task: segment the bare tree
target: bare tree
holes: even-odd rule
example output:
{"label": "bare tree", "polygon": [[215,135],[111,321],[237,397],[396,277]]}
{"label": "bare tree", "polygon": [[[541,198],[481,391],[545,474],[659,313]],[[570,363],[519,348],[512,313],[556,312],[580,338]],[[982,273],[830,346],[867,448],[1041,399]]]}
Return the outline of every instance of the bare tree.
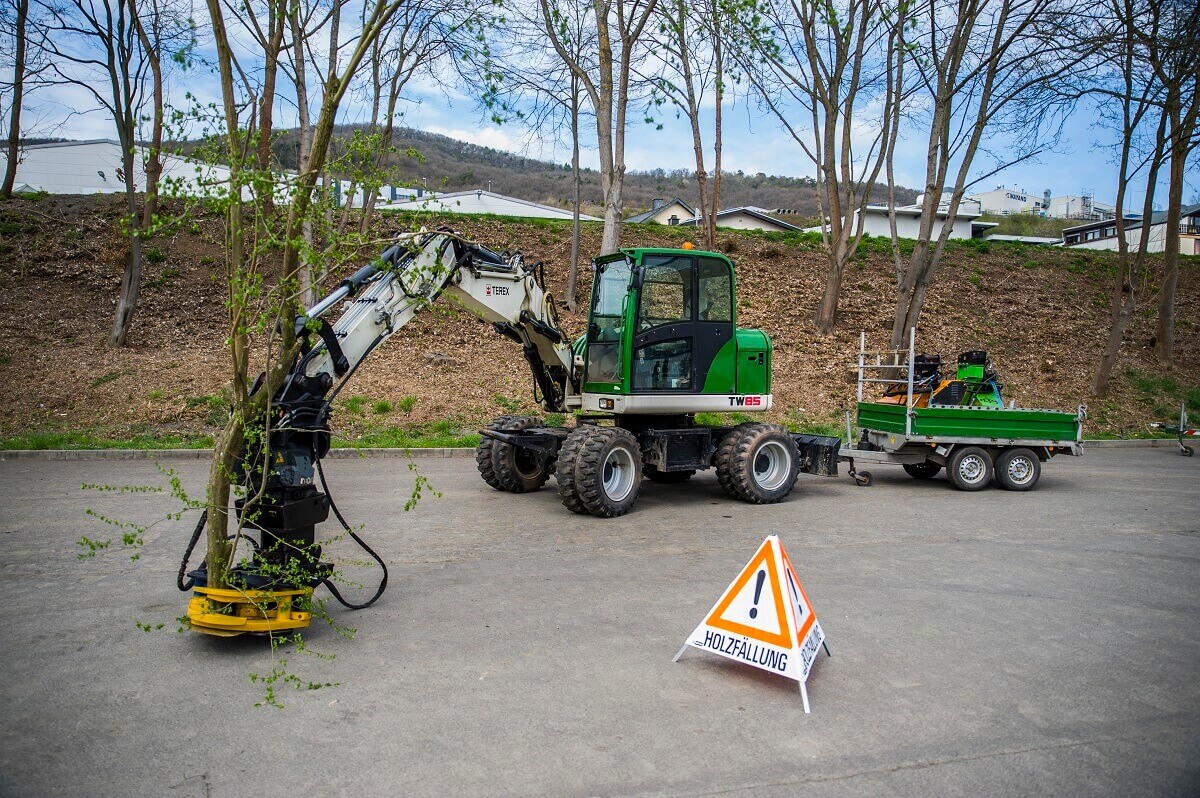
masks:
{"label": "bare tree", "polygon": [[42,78],[48,82],[73,85],[91,96],[113,119],[122,156],[121,176],[126,206],[127,252],[115,317],[109,338],[111,346],[123,346],[137,305],[142,265],[141,225],[138,213],[136,171],[138,121],[147,98],[147,79],[150,72],[150,61],[139,37],[133,0],[69,0],[63,3],[35,0],[46,17],[35,45],[45,56],[50,69]]}
{"label": "bare tree", "polygon": [[[589,100],[595,118],[605,212],[601,254],[615,252],[619,247],[623,210],[623,185],[625,170],[625,145],[627,112],[634,90],[634,64],[642,57],[643,35],[659,0],[596,0],[593,4],[576,0],[538,0],[545,32],[556,53],[578,79]],[[582,55],[572,42],[577,40],[576,30],[594,30],[596,50]]]}
{"label": "bare tree", "polygon": [[[1138,0],[1108,0],[1109,25],[1105,32],[1105,62],[1110,66],[1097,90],[1115,102],[1104,109],[1112,128],[1119,133],[1118,180],[1115,207],[1118,250],[1118,265],[1110,293],[1110,324],[1107,340],[1090,386],[1094,396],[1105,396],[1126,333],[1136,311],[1139,286],[1145,273],[1152,224],[1153,200],[1160,170],[1167,158],[1169,117],[1163,107],[1166,90],[1150,65],[1147,51],[1159,40],[1160,16]],[[1139,178],[1145,180],[1139,232],[1135,246],[1131,251],[1126,209],[1129,187]]]}
{"label": "bare tree", "polygon": [[[902,257],[892,222],[897,291],[890,346],[899,348],[918,319],[948,240],[953,231],[966,186],[1052,148],[1058,139],[1062,115],[1075,97],[1060,91],[1059,80],[1091,55],[1065,34],[1078,18],[1057,0],[929,0],[920,11],[920,26],[905,33],[915,47],[919,90],[913,94],[915,105],[927,107],[926,175],[918,235],[910,257]],[[987,143],[985,136],[999,142],[994,165],[981,175],[975,161]]]}
{"label": "bare tree", "polygon": [[[1156,17],[1159,34],[1152,39],[1146,38],[1143,46],[1155,79],[1163,85],[1162,103],[1167,122],[1166,136],[1170,159],[1168,173],[1168,200],[1165,218],[1164,275],[1160,290],[1154,352],[1161,362],[1169,364],[1174,360],[1174,310],[1179,271],[1181,213],[1187,160],[1200,144],[1200,84],[1200,5],[1186,0],[1147,0],[1147,10]],[[1132,32],[1145,36],[1145,28]]]}
{"label": "bare tree", "polygon": [[[711,250],[715,244],[716,216],[719,210],[722,157],[723,108],[726,89],[726,38],[739,28],[726,22],[728,7],[719,0],[703,0],[693,5],[680,0],[663,0],[658,9],[659,35],[652,50],[661,72],[655,77],[649,77],[655,88],[654,103],[669,103],[688,119],[691,131],[704,246]],[[701,119],[701,106],[710,95],[714,104],[714,117],[711,141],[713,156],[712,180],[706,165],[705,133]]]}
{"label": "bare tree", "polygon": [[910,55],[899,39],[914,10],[909,0],[892,3],[884,0],[783,0],[761,7],[767,27],[754,30],[756,16],[742,17],[742,24],[759,44],[750,54],[757,53],[765,68],[759,68],[753,57],[743,62],[762,103],[774,114],[815,167],[819,216],[826,221],[820,229],[827,256],[825,285],[814,320],[819,332],[828,334],[835,325],[844,269],[856,252],[863,234],[864,214],[897,128],[885,122],[899,114],[905,88],[905,67]]}
{"label": "bare tree", "polygon": [[30,0],[16,0],[12,3],[15,13],[12,23],[13,43],[13,74],[9,104],[9,131],[7,143],[7,161],[6,172],[0,190],[0,197],[7,199],[11,198],[18,164],[21,129],[20,121],[27,76],[27,30]]}

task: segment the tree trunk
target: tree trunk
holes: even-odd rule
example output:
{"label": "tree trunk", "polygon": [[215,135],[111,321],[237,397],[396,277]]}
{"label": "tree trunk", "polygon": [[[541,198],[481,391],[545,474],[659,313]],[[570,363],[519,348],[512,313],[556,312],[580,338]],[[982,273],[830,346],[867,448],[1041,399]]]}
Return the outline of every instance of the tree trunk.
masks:
{"label": "tree trunk", "polygon": [[570,106],[572,139],[572,187],[573,191],[571,256],[566,289],[566,301],[568,309],[574,312],[577,307],[577,288],[580,253],[580,219],[581,189],[579,119],[580,93],[578,78],[572,74],[571,102]]}
{"label": "tree trunk", "polygon": [[10,116],[9,134],[7,145],[7,165],[3,183],[0,187],[0,196],[7,200],[12,196],[18,164],[20,135],[20,118],[23,100],[26,54],[26,29],[29,5],[29,0],[18,0],[15,28],[15,57],[13,69],[13,93]]}
{"label": "tree trunk", "polygon": [[1190,135],[1181,135],[1179,106],[1175,103],[1169,110],[1171,122],[1171,139],[1168,196],[1163,254],[1164,274],[1160,292],[1154,348],[1154,353],[1159,362],[1166,365],[1173,364],[1175,298],[1179,274],[1180,230],[1186,159],[1190,148]]}
{"label": "tree trunk", "polygon": [[[131,130],[120,136],[123,140],[122,148],[123,152],[122,160],[125,177],[125,189],[128,233],[128,250],[112,329],[110,333],[109,344],[114,347],[120,347],[125,345],[129,327],[136,309],[142,269],[141,233],[137,208],[137,189],[134,173],[133,135]],[[132,128],[132,118],[127,122]]]}
{"label": "tree trunk", "polygon": [[[150,229],[157,211],[159,195],[158,185],[162,171],[162,149],[164,118],[164,89],[160,49],[147,33],[142,19],[135,6],[130,4],[138,36],[151,69],[153,89],[152,125],[150,146],[144,169],[146,185],[142,221],[142,229]],[[153,23],[158,30],[160,9],[155,7]]]}

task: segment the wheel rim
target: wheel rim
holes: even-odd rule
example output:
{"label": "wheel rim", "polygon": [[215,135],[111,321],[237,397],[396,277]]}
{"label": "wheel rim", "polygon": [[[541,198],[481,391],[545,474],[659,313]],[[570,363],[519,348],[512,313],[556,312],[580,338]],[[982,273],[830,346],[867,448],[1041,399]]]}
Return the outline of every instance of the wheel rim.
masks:
{"label": "wheel rim", "polygon": [[615,448],[608,453],[603,466],[603,486],[605,494],[614,502],[621,502],[629,495],[634,486],[636,479],[633,457],[625,448]]}
{"label": "wheel rim", "polygon": [[753,474],[756,484],[764,490],[770,491],[775,490],[783,486],[787,479],[791,468],[791,454],[784,445],[776,441],[769,441],[758,449],[754,457]]}
{"label": "wheel rim", "polygon": [[981,456],[972,454],[965,457],[959,462],[958,472],[961,479],[968,484],[975,484],[982,480],[986,473],[986,464]]}
{"label": "wheel rim", "polygon": [[1028,482],[1032,479],[1034,471],[1033,463],[1026,457],[1022,456],[1018,456],[1010,459],[1007,470],[1008,476],[1011,482],[1015,484],[1022,485]]}

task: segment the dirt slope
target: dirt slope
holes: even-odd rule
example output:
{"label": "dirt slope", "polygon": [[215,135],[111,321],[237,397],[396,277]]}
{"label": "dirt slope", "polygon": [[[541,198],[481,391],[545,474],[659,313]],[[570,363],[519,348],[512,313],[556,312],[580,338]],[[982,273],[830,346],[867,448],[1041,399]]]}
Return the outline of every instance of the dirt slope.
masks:
{"label": "dirt slope", "polygon": [[[139,308],[127,348],[114,351],[105,345],[121,273],[123,248],[117,223],[120,203],[114,199],[53,197],[0,204],[1,297],[0,330],[5,342],[0,371],[9,396],[0,414],[0,436],[83,428],[113,436],[210,432],[219,414],[227,361],[222,350],[223,294],[219,279],[221,224],[216,218],[191,218],[171,237],[151,240]],[[1153,297],[1147,297],[1129,334],[1110,398],[1099,402],[1088,397],[1088,382],[1106,333],[1108,285],[1115,257],[1110,254],[971,242],[948,252],[919,331],[919,348],[949,358],[966,349],[987,348],[1017,405],[1066,409],[1089,402],[1089,432],[1139,432],[1152,417],[1169,418],[1189,392],[1200,410],[1200,262],[1184,259],[1177,308],[1177,365],[1169,370],[1154,366],[1148,347],[1153,328]],[[854,395],[846,373],[856,354],[861,330],[876,347],[884,344],[890,326],[893,276],[887,249],[871,241],[846,276],[840,322],[833,336],[817,338],[810,320],[820,293],[823,258],[817,242],[727,231],[719,242],[738,264],[738,324],[767,330],[775,345],[775,417],[800,425],[831,424]],[[335,425],[350,437],[371,427],[449,422],[465,430],[511,408],[533,412],[528,371],[518,349],[465,312],[441,303],[400,333],[367,362],[342,396]],[[544,260],[551,289],[562,289],[569,252],[569,225],[460,218],[451,221],[462,233],[496,249],[521,249],[529,260]],[[628,228],[626,245],[678,245],[687,232],[656,227]],[[584,253],[597,252],[600,228],[585,228]],[[565,325],[574,333],[583,330],[583,318],[566,313]],[[390,219],[391,230],[408,229],[411,221]],[[579,296],[587,296],[591,275],[584,274]]]}

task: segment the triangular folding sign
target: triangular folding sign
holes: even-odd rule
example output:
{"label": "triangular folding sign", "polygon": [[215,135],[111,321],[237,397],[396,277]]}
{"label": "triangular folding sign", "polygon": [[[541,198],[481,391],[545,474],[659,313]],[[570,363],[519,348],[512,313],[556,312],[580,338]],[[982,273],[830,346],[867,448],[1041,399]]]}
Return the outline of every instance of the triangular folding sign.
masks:
{"label": "triangular folding sign", "polygon": [[810,711],[805,683],[817,654],[825,641],[824,633],[791,563],[776,535],[767,537],[746,566],[730,585],[675,657],[676,662],[689,645],[799,681],[806,713]]}

